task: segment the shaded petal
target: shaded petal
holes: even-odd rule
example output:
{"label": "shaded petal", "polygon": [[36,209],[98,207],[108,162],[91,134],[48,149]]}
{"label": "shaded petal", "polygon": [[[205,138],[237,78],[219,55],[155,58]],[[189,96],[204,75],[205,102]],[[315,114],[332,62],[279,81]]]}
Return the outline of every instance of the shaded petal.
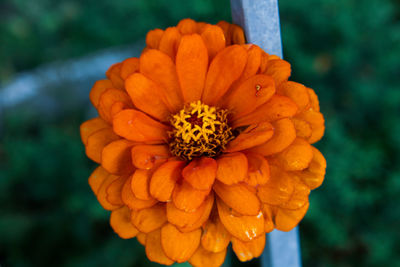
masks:
{"label": "shaded petal", "polygon": [[271,59],[273,60],[268,60],[267,64],[266,69],[263,73],[272,76],[275,81],[276,85],[278,86],[282,83],[286,81],[287,81],[291,74],[291,66],[287,61],[280,59]]}
{"label": "shaded petal", "polygon": [[255,193],[250,190],[246,184],[242,183],[231,185],[227,185],[218,181],[216,181],[213,187],[214,192],[224,201],[224,203],[233,209],[237,212],[243,215],[257,215],[260,211],[260,202]]}
{"label": "shaded petal", "polygon": [[139,73],[135,73],[127,78],[125,83],[126,89],[135,106],[142,111],[157,119],[161,121],[166,121],[169,115],[170,111],[165,103],[165,98],[164,94],[163,89],[151,80]]}
{"label": "shaded petal", "polygon": [[86,146],[88,141],[89,136],[98,131],[105,128],[110,128],[110,126],[107,122],[102,119],[98,117],[91,119],[86,121],[80,125],[80,131],[81,139],[84,145]]}
{"label": "shaded petal", "polygon": [[184,101],[186,103],[190,103],[194,101],[200,100],[203,91],[205,79],[208,67],[208,54],[207,49],[200,35],[196,34],[188,35],[182,37],[178,50],[176,58],[176,68]]}
{"label": "shaded petal", "polygon": [[296,136],[296,131],[293,123],[290,119],[286,118],[272,122],[274,129],[274,133],[272,137],[265,143],[256,147],[251,148],[250,151],[266,156],[274,154],[282,151],[286,148],[295,140]]}
{"label": "shaded petal", "polygon": [[260,200],[265,203],[272,205],[279,205],[284,203],[288,201],[293,193],[294,187],[293,181],[289,175],[278,167],[272,165],[270,166],[271,174],[270,178],[265,185],[261,185],[257,187],[258,192],[257,194]]}
{"label": "shaded petal", "polygon": [[99,189],[99,190],[97,194],[97,198],[102,207],[107,210],[114,210],[122,206],[123,205],[115,205],[109,202],[107,198],[107,189],[109,186],[111,184],[116,180],[120,179],[120,176],[110,175],[103,181],[103,182]]}
{"label": "shaded petal", "polygon": [[179,230],[182,232],[190,232],[202,227],[206,222],[209,218],[214,205],[214,196],[213,192],[209,192],[211,193],[207,196],[202,205],[205,205],[205,207],[204,211],[199,219],[194,224],[185,226],[183,227],[179,227]]}
{"label": "shaded petal", "polygon": [[193,254],[197,249],[200,243],[201,229],[186,233],[181,233],[174,225],[167,223],[161,230],[161,244],[164,251],[168,258],[180,263],[187,261]]}
{"label": "shaded petal", "polygon": [[153,173],[153,171],[151,170],[147,170],[137,169],[134,173],[132,177],[131,184],[131,189],[136,198],[144,200],[148,200],[152,198],[150,194],[150,180]]}
{"label": "shaded petal", "polygon": [[118,89],[107,89],[101,96],[99,101],[98,110],[100,116],[105,120],[111,123],[115,114],[121,110],[124,109],[133,107],[131,100],[126,92]]}
{"label": "shaded petal", "polygon": [[313,157],[311,162],[308,167],[302,171],[298,172],[296,172],[296,175],[300,177],[305,184],[311,189],[314,189],[320,186],[323,182],[326,170],[326,161],[324,157],[320,152],[319,150],[314,147],[312,147],[313,155]]}
{"label": "shaded petal", "polygon": [[247,153],[246,155],[247,157],[249,169],[248,167],[248,175],[245,180],[246,183],[254,187],[258,185],[262,185],[268,182],[268,181],[270,177],[270,171],[269,167],[268,162],[262,155],[255,153]]}
{"label": "shaded petal", "polygon": [[98,163],[102,163],[101,162],[102,151],[105,146],[113,141],[120,139],[120,137],[115,134],[111,128],[106,128],[99,130],[89,136],[87,143],[85,152],[88,157],[89,158],[94,161]]}
{"label": "shaded petal", "polygon": [[226,250],[227,246],[228,246],[231,239],[231,235],[226,229],[218,217],[214,219],[207,221],[203,228],[203,232],[202,236],[201,241],[202,246],[207,250],[215,253],[220,252]]}
{"label": "shaded petal", "polygon": [[221,21],[217,23],[217,26],[221,28],[224,34],[226,42],[226,46],[231,45],[231,35],[229,29],[231,24],[225,21]]}
{"label": "shaded petal", "polygon": [[127,177],[126,176],[122,176],[112,182],[106,189],[107,196],[106,197],[107,201],[112,204],[114,205],[118,205],[122,206],[124,204],[122,201],[121,195],[122,193],[122,189],[127,179]]}
{"label": "shaded petal", "polygon": [[152,49],[156,49],[159,47],[160,39],[162,38],[164,31],[160,29],[156,29],[149,31],[146,36],[146,46]]}
{"label": "shaded petal", "polygon": [[303,207],[297,210],[288,210],[280,208],[277,211],[275,217],[275,226],[278,230],[287,232],[293,229],[302,220],[306,213],[308,209],[309,205],[308,201]]}
{"label": "shaded petal", "polygon": [[142,169],[152,169],[156,164],[169,158],[170,154],[169,149],[167,145],[138,145],[133,148],[131,152],[132,156],[132,162],[135,167]]}
{"label": "shaded petal", "polygon": [[120,90],[124,89],[124,82],[120,75],[122,64],[123,63],[115,63],[117,64],[113,64],[106,72],[106,75],[108,78],[112,83],[114,85],[113,88],[122,89]]}
{"label": "shaded petal", "polygon": [[115,233],[117,233],[119,237],[124,238],[122,239],[127,239],[135,237],[138,233],[139,231],[131,223],[130,216],[131,218],[131,212],[128,207],[124,206],[124,207],[118,209],[111,212],[110,219],[110,224]]}
{"label": "shaded petal", "polygon": [[193,188],[201,190],[206,190],[210,189],[215,180],[217,169],[217,163],[214,159],[205,157],[201,157],[193,160],[183,169],[182,174],[183,177]]}
{"label": "shaded petal", "polygon": [[[122,63],[120,75],[121,75],[121,78],[125,80],[132,74],[139,71],[139,67],[140,61],[139,63],[139,58],[135,58],[134,57],[126,59],[122,62]],[[126,83],[125,84],[126,86]]]}
{"label": "shaded petal", "polygon": [[261,64],[262,57],[262,53],[263,53],[262,49],[256,45],[252,44],[247,44],[249,45],[246,45],[248,55],[248,59],[246,65],[240,78],[239,81],[243,81],[246,80],[252,76],[256,74]]}
{"label": "shaded petal", "polygon": [[[136,237],[139,243],[143,245],[144,247],[146,244],[147,234],[140,232],[139,232]],[[161,231],[159,230],[161,229],[157,230],[155,231]]]}
{"label": "shaded petal", "polygon": [[216,253],[205,250],[202,246],[199,246],[195,253],[192,256],[189,260],[189,262],[192,266],[197,267],[217,267],[221,266],[224,262],[226,254],[226,249]]}
{"label": "shaded petal", "polygon": [[[181,232],[188,232],[186,231],[182,231],[182,229],[190,229],[194,226],[198,226],[197,228],[201,227],[202,223],[206,221],[201,219],[204,217],[204,213],[210,213],[213,205],[214,199],[213,194],[210,194],[205,200],[195,211],[191,212],[186,212],[176,207],[173,202],[167,202],[167,215],[168,221],[178,227]],[[192,229],[192,231],[196,229]]]}
{"label": "shaded petal", "polygon": [[151,261],[164,265],[170,265],[174,263],[171,259],[166,256],[163,249],[161,245],[161,231],[162,230],[158,229],[146,235],[146,239],[145,248],[147,258]]}
{"label": "shaded petal", "polygon": [[283,151],[276,155],[276,159],[283,168],[288,171],[293,171],[302,170],[308,167],[313,157],[312,146],[307,142],[303,139],[297,137],[294,142],[287,148]]}
{"label": "shaded petal", "polygon": [[279,86],[277,91],[279,94],[287,96],[295,102],[298,108],[298,112],[299,112],[309,107],[310,103],[310,98],[308,93],[308,89],[303,85],[295,82],[289,81],[283,83]]}
{"label": "shaded petal", "polygon": [[209,68],[206,79],[205,86],[202,97],[202,101],[206,104],[211,105],[215,105],[218,101],[228,90],[234,81],[239,78],[245,66],[247,59],[247,52],[243,47],[236,45],[225,48],[218,53],[212,61]]}
{"label": "shaded petal", "polygon": [[88,182],[94,194],[97,195],[100,188],[100,187],[106,178],[110,175],[103,167],[99,166],[92,172],[88,180]]}
{"label": "shaded petal", "polygon": [[233,121],[233,128],[248,125],[254,124],[266,121],[271,122],[288,117],[291,117],[295,115],[297,111],[297,107],[295,103],[289,98],[284,96],[277,95],[273,95],[269,101],[259,107],[254,111],[240,118]]}
{"label": "shaded petal", "polygon": [[181,178],[181,172],[186,162],[180,161],[170,161],[161,165],[154,173],[151,179],[150,186],[150,194],[155,198],[160,201],[165,202],[171,199],[171,195],[175,187],[176,182]]}
{"label": "shaded petal", "polygon": [[191,34],[196,32],[197,30],[197,24],[194,20],[187,18],[188,19],[183,19],[178,23],[177,27],[183,36],[184,33],[185,34]]}
{"label": "shaded petal", "polygon": [[[260,74],[251,77],[243,82],[238,86],[229,91],[227,95],[223,100],[223,107],[229,109],[232,113],[233,117],[231,118],[234,120],[253,111],[258,107],[265,103],[272,97],[275,92],[275,87],[273,79],[269,76]],[[247,101],[243,101],[244,98]]]}
{"label": "shaded petal", "polygon": [[140,60],[140,72],[152,80],[163,88],[167,103],[168,107],[175,113],[181,109],[183,105],[183,100],[174,62],[173,63],[172,59],[165,54],[157,50],[151,49],[141,54]]}
{"label": "shaded petal", "polygon": [[159,46],[158,49],[162,52],[169,56],[172,61],[175,61],[175,57],[178,49],[181,38],[181,35],[179,31],[176,27],[168,27],[164,32],[160,40]]}
{"label": "shaded petal", "polygon": [[153,231],[160,228],[167,222],[166,213],[166,208],[164,203],[158,203],[157,205],[137,211],[132,212],[131,220],[132,224],[141,232],[146,233],[154,232]]}
{"label": "shaded petal", "polygon": [[259,145],[264,143],[272,137],[273,133],[273,128],[271,124],[267,122],[261,122],[261,123],[250,125],[233,140],[230,142],[225,150],[227,152],[232,152],[245,150]]}
{"label": "shaded petal", "polygon": [[121,197],[124,204],[128,206],[130,209],[135,210],[139,210],[147,208],[154,206],[157,202],[157,200],[153,199],[146,200],[142,200],[135,197],[131,189],[132,177],[129,177],[125,183],[122,189]]}
{"label": "shaded petal", "polygon": [[307,122],[311,125],[312,130],[312,134],[311,135],[308,139],[307,141],[312,144],[320,140],[324,134],[325,128],[323,115],[319,112],[313,110],[309,110],[301,113],[296,116],[296,118],[303,120]]}
{"label": "shaded petal", "polygon": [[228,185],[237,183],[243,181],[247,176],[248,163],[246,157],[243,153],[237,152],[235,153],[230,153],[224,154],[217,159],[217,163],[218,165],[216,177],[218,180]]}
{"label": "shaded petal", "polygon": [[312,133],[312,128],[310,124],[304,120],[298,119],[295,117],[291,119],[293,120],[292,121],[296,130],[296,136],[304,139],[307,140],[311,137]]}
{"label": "shaded petal", "polygon": [[104,80],[100,80],[96,81],[91,90],[89,94],[90,101],[92,102],[93,106],[97,108],[99,104],[100,98],[100,97],[107,89],[114,88],[114,86],[110,80],[106,79]]}
{"label": "shaded petal", "polygon": [[221,201],[223,200],[217,199],[217,203],[219,216],[223,224],[230,234],[243,241],[250,241],[259,236],[264,234],[264,217],[261,211],[258,215],[252,216],[236,216],[228,206]]}
{"label": "shaded petal", "polygon": [[240,26],[234,24],[230,24],[229,26],[229,30],[231,38],[232,45],[233,44],[241,44],[239,45],[245,44],[245,36],[243,30]]}
{"label": "shaded petal", "polygon": [[244,242],[234,237],[232,237],[232,248],[239,260],[242,262],[248,261],[256,257],[259,257],[262,253],[264,249],[266,239],[266,235],[262,235],[248,242]]}
{"label": "shaded petal", "polygon": [[177,208],[187,212],[192,212],[199,208],[199,207],[203,202],[207,195],[209,194],[210,190],[199,190],[192,187],[189,183],[184,180],[183,179],[181,184],[177,184],[173,192],[172,197],[174,204]]}
{"label": "shaded petal", "polygon": [[313,110],[319,112],[320,110],[319,102],[318,97],[313,89],[309,88],[307,88],[309,94],[310,100],[310,105],[312,109]]}
{"label": "shaded petal", "polygon": [[134,169],[131,158],[131,149],[134,144],[133,142],[122,139],[121,140],[113,141],[103,148],[102,153],[101,165],[109,172],[115,174],[127,174],[131,173]]}
{"label": "shaded petal", "polygon": [[139,111],[131,109],[127,109],[120,112],[114,116],[113,125],[114,132],[120,136],[132,141],[144,142],[149,141],[155,141],[162,142],[168,138],[167,134],[166,132],[169,128],[163,124],[159,123],[143,113]]}
{"label": "shaded petal", "polygon": [[288,201],[279,205],[280,208],[288,209],[292,210],[296,210],[302,207],[307,203],[308,203],[308,199],[310,192],[310,190],[307,185],[302,182],[297,176],[293,175],[293,173],[288,173],[290,174],[294,184],[294,189]]}
{"label": "shaded petal", "polygon": [[207,24],[204,30],[201,34],[201,36],[204,42],[206,47],[207,47],[209,60],[210,61],[214,58],[216,54],[224,48],[225,48],[225,37],[221,28],[217,26],[213,25]]}
{"label": "shaded petal", "polygon": [[272,209],[274,208],[267,204],[262,204],[262,210],[264,218],[264,229],[266,233],[269,233],[273,231],[274,230],[273,213]]}

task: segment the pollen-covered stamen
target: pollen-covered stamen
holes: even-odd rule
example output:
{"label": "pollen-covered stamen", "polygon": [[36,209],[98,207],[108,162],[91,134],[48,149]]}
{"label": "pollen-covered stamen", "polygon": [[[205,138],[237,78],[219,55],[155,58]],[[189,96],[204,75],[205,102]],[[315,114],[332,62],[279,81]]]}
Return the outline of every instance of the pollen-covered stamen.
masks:
{"label": "pollen-covered stamen", "polygon": [[170,149],[172,154],[183,159],[188,160],[201,156],[212,157],[218,156],[225,148],[228,142],[234,138],[232,131],[228,124],[227,116],[228,114],[227,110],[211,107],[198,101],[190,104],[173,116],[170,120],[171,126],[173,126],[173,130],[169,132],[170,139]]}

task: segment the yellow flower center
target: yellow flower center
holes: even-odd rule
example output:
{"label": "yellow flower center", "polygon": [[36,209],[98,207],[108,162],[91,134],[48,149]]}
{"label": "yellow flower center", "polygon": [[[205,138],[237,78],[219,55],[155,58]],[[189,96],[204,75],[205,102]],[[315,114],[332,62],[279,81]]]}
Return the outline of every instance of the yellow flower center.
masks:
{"label": "yellow flower center", "polygon": [[209,157],[215,157],[222,153],[229,141],[235,138],[231,128],[229,127],[227,118],[228,112],[227,110],[209,106],[198,101],[191,103],[176,114],[171,117],[170,122],[173,130],[168,133],[171,139],[169,144],[171,153],[176,156],[186,160],[191,160],[196,157],[204,156]]}

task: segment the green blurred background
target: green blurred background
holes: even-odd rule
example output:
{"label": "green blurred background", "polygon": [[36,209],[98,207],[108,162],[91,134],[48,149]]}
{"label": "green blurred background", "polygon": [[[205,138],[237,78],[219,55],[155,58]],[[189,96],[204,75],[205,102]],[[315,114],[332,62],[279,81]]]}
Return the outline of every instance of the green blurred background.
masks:
{"label": "green blurred background", "polygon": [[[47,70],[55,70],[58,76],[50,84],[46,80],[36,96],[13,104],[3,96],[0,112],[0,266],[157,266],[144,259],[144,249],[134,240],[120,240],[112,231],[108,224],[109,213],[102,209],[87,184],[87,178],[96,165],[86,158],[79,136],[79,124],[95,114],[89,107],[88,93],[95,80],[102,77],[103,73],[91,73],[90,60],[123,51],[128,56],[144,46],[144,36],[148,30],[176,25],[179,20],[187,17],[213,23],[223,20],[231,21],[229,1],[195,0],[186,1],[132,0],[95,1],[1,0],[0,5],[0,93],[6,90],[9,84],[27,74],[39,75]],[[400,2],[395,0],[306,0],[298,1],[280,0],[280,8],[284,56],[292,65],[292,79],[315,89],[320,99],[322,111],[326,119],[326,136],[316,145],[326,157],[328,164],[326,179],[323,185],[311,194],[309,211],[300,226],[303,266],[400,266],[400,149]],[[74,80],[68,79],[72,68],[75,72]],[[32,80],[23,80],[28,87]],[[258,266],[256,261],[246,266]],[[240,265],[233,258],[233,265]]]}

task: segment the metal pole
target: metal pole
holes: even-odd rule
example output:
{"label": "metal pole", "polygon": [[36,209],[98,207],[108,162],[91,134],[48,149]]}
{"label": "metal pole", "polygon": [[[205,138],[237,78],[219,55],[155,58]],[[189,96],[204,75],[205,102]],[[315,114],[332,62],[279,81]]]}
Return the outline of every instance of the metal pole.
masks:
{"label": "metal pole", "polygon": [[[282,59],[282,47],[279,17],[278,4],[277,0],[231,0],[231,6],[233,22],[239,25],[244,29],[248,43],[253,43],[259,46],[265,51],[270,54],[279,55]],[[267,240],[265,249],[261,258],[262,263],[262,267],[301,267],[301,259],[298,227],[289,232],[283,232],[275,230],[267,235]]]}

